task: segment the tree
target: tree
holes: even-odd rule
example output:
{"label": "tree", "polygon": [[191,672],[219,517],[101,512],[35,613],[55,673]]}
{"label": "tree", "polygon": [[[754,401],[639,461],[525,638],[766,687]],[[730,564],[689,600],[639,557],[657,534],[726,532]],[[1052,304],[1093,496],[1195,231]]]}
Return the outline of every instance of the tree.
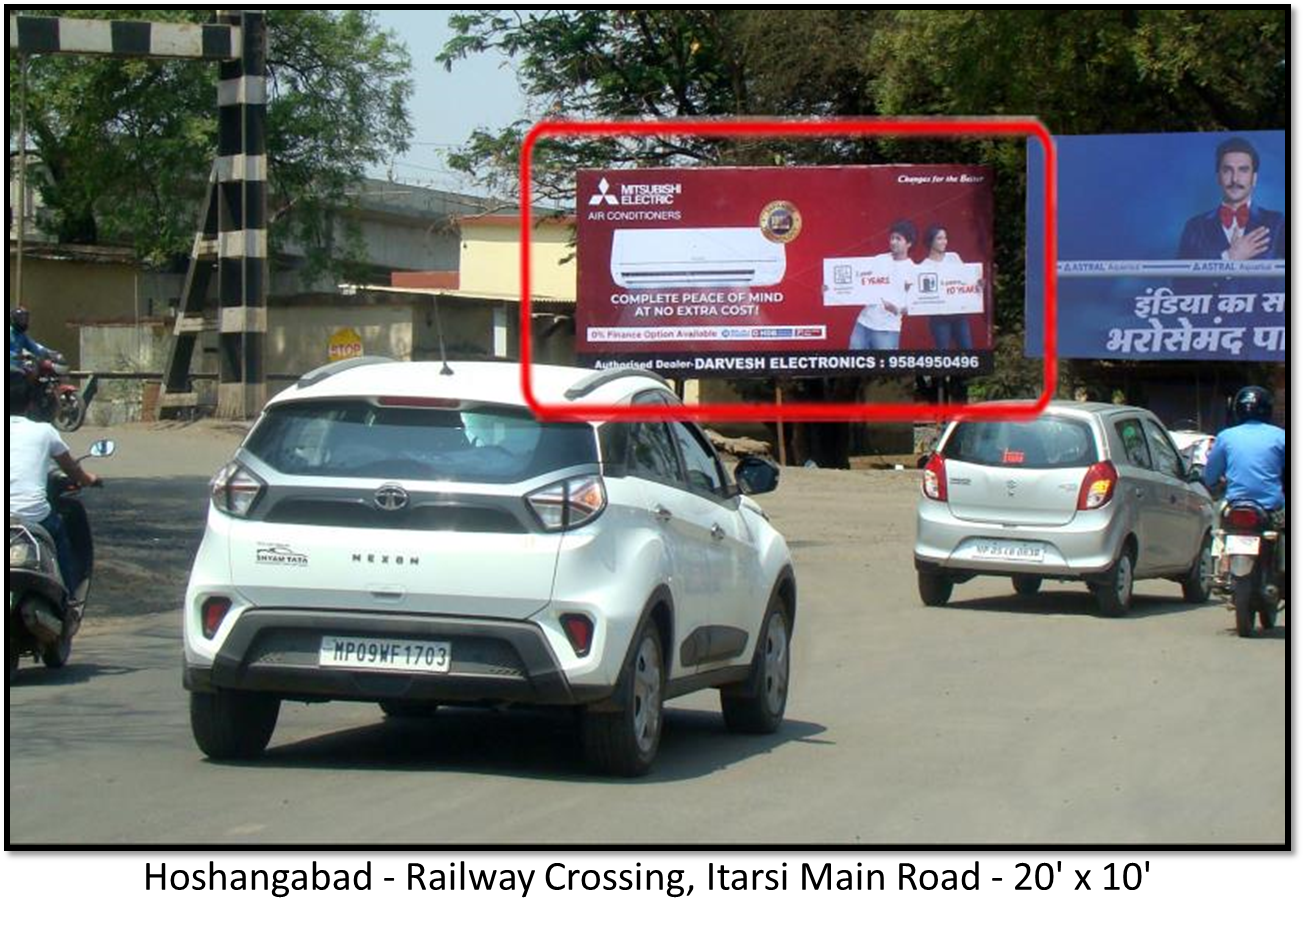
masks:
{"label": "tree", "polygon": [[[216,144],[217,67],[196,62],[43,55],[29,58],[25,94],[30,147],[43,168],[31,176],[47,208],[46,230],[63,243],[129,243],[147,261],[161,262],[189,252]],[[409,53],[391,32],[378,29],[369,10],[269,9],[268,97],[269,227],[274,252],[291,239],[305,249],[310,274],[359,256],[357,239],[337,232],[340,211],[368,165],[405,150],[411,133],[407,105],[411,92]],[[132,17],[160,21],[210,21],[209,10],[131,10]],[[10,150],[16,148],[20,81],[19,62],[11,56],[9,71]],[[84,18],[121,18],[119,10],[28,10],[28,14]]]}

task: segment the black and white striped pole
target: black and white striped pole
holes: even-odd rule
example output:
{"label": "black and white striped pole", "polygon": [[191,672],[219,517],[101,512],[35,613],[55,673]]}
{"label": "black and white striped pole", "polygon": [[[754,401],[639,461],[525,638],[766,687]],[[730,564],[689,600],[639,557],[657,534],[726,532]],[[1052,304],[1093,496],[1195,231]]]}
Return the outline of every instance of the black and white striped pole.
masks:
{"label": "black and white striped pole", "polygon": [[219,63],[218,107],[219,119],[216,177],[218,186],[219,375],[218,416],[251,418],[265,403],[264,342],[267,329],[266,287],[268,277],[266,115],[266,29],[262,11],[219,11],[219,22],[230,24],[240,34],[239,58]]}
{"label": "black and white striped pole", "polygon": [[[216,24],[201,24],[95,20],[17,15],[8,17],[9,50],[22,56],[34,54],[78,54],[149,58],[175,58],[219,62],[219,139],[213,174],[216,191],[204,213],[217,206],[216,227],[219,286],[219,376],[218,415],[247,418],[258,412],[265,399],[264,343],[267,325],[267,284],[266,29],[263,11],[220,11]],[[176,372],[176,380],[186,381],[195,332],[179,330],[173,341],[185,341],[185,351],[174,352],[185,361]],[[191,299],[189,279],[207,279],[205,274],[196,275],[192,266],[183,303],[203,304],[202,286]],[[201,242],[208,238],[207,221],[201,223],[192,262],[203,260]]]}

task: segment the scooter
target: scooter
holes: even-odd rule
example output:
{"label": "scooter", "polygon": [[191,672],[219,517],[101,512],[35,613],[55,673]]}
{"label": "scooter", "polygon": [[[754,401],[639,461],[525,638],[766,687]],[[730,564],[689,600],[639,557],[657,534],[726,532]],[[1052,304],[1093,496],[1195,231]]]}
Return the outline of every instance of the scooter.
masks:
{"label": "scooter", "polygon": [[1269,630],[1275,626],[1279,609],[1284,601],[1285,560],[1283,534],[1274,526],[1270,514],[1261,506],[1249,500],[1233,500],[1224,506],[1213,540],[1214,575],[1213,590],[1235,613],[1236,632],[1241,637],[1253,636],[1256,615],[1261,630]]}
{"label": "scooter", "polygon": [[[40,659],[46,667],[56,669],[65,666],[71,654],[72,641],[80,626],[91,578],[93,563],[93,542],[88,516],[78,496],[81,489],[57,468],[47,479],[47,497],[62,519],[76,555],[84,565],[84,575],[77,589],[68,590],[60,572],[54,540],[40,524],[10,514],[8,520],[8,550],[6,636],[7,683],[11,682],[22,656],[31,655]],[[113,440],[101,440],[92,444],[86,457],[108,457],[116,451]]]}

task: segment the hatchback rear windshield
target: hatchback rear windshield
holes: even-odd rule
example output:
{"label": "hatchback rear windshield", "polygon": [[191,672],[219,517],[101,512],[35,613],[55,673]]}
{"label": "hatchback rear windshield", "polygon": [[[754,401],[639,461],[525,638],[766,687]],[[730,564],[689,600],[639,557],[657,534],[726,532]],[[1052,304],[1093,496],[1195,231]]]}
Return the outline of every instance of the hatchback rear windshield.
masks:
{"label": "hatchback rear windshield", "polygon": [[270,407],[244,445],[245,450],[276,470],[287,475],[347,478],[403,479],[492,483],[513,483],[559,469],[598,462],[594,429],[585,423],[540,423],[526,410],[507,406],[479,405],[457,409],[383,406],[363,400],[286,403]]}
{"label": "hatchback rear windshield", "polygon": [[955,427],[941,452],[948,459],[989,466],[1040,469],[1085,467],[1097,462],[1098,456],[1092,431],[1086,423],[1066,418],[1044,417],[1028,422],[962,422]]}

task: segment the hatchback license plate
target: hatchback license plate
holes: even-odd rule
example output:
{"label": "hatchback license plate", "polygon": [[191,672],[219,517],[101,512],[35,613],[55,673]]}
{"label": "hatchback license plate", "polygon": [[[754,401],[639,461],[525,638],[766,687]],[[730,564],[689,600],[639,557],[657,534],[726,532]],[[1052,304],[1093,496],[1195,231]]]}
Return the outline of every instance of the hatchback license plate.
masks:
{"label": "hatchback license plate", "polygon": [[323,667],[386,670],[433,673],[448,673],[451,666],[451,643],[421,640],[325,636],[321,640],[318,665]]}
{"label": "hatchback license plate", "polygon": [[993,540],[978,540],[976,544],[974,556],[979,559],[1026,563],[1040,563],[1044,561],[1045,548],[1043,543]]}
{"label": "hatchback license plate", "polygon": [[1227,535],[1224,542],[1224,549],[1227,554],[1246,555],[1257,555],[1260,550],[1260,537],[1252,535]]}

